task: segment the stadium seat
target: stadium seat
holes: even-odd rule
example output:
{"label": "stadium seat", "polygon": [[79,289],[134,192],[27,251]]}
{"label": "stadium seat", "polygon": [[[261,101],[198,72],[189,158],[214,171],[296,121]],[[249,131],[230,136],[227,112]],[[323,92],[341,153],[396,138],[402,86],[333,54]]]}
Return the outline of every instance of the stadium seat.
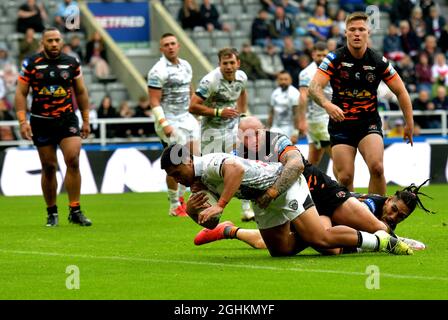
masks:
{"label": "stadium seat", "polygon": [[255,83],[256,96],[259,100],[260,104],[261,103],[269,104],[272,93],[275,88],[275,84],[273,81],[266,79],[259,79],[261,80],[256,80]]}
{"label": "stadium seat", "polygon": [[262,7],[259,1],[252,2],[250,1],[244,1],[245,7],[245,11],[249,16],[256,17],[260,9],[262,9]]}
{"label": "stadium seat", "polygon": [[270,111],[270,108],[269,103],[264,103],[257,99],[255,102],[249,105],[249,108],[252,114],[256,116],[261,116],[262,118],[266,118],[268,115]]}
{"label": "stadium seat", "polygon": [[232,16],[236,19],[244,12],[244,8],[241,4],[240,0],[227,0],[225,1],[226,13]]}
{"label": "stadium seat", "polygon": [[[252,24],[254,19],[253,16],[247,14],[243,14],[239,16],[238,21],[239,30],[250,33],[251,31]],[[237,29],[232,29],[235,30]]]}
{"label": "stadium seat", "polygon": [[23,39],[24,39],[24,34],[20,33],[13,32],[7,36],[8,47],[10,48],[11,53],[16,54],[20,53],[19,52],[20,41]]}
{"label": "stadium seat", "polygon": [[128,100],[128,93],[127,89],[123,84],[118,82],[113,82],[115,83],[108,83],[106,86],[106,90],[108,94],[111,98],[114,105],[120,105],[122,101],[124,101]]}
{"label": "stadium seat", "polygon": [[249,80],[247,83],[247,87],[246,88],[248,96],[248,104],[250,104],[255,101],[257,97],[256,96],[256,92],[254,82]]}
{"label": "stadium seat", "polygon": [[220,49],[226,47],[231,47],[231,39],[228,33],[226,32],[215,30],[212,34],[211,36],[213,40],[213,47],[219,50]]}
{"label": "stadium seat", "polygon": [[193,33],[193,40],[196,44],[203,52],[207,52],[213,45],[212,39],[210,36],[209,32],[205,31],[198,31]]}
{"label": "stadium seat", "polygon": [[[16,19],[17,17],[19,5],[19,2],[17,1],[8,1],[8,2],[4,4],[4,8],[3,8],[5,16],[9,17],[12,19]],[[15,22],[14,25],[15,27]]]}
{"label": "stadium seat", "polygon": [[98,108],[101,102],[101,101],[107,93],[103,84],[97,83],[93,83],[89,85],[88,90],[90,101],[92,103]]}
{"label": "stadium seat", "polygon": [[14,20],[8,16],[2,16],[4,17],[0,17],[0,34],[8,36],[16,31],[16,25]]}
{"label": "stadium seat", "polygon": [[237,28],[238,23],[237,19],[233,16],[228,14],[222,14],[221,13],[220,18],[221,23],[226,24],[230,27],[231,30],[237,30],[238,26]]}
{"label": "stadium seat", "polygon": [[213,65],[211,66],[217,67],[219,63],[218,53],[218,49],[214,48],[211,48],[207,53],[207,57],[210,62]]}
{"label": "stadium seat", "polygon": [[232,39],[232,45],[234,48],[238,48],[240,50],[242,47],[243,43],[248,42],[250,42],[250,38],[248,35],[247,31],[235,31],[234,33],[233,31],[231,35]]}

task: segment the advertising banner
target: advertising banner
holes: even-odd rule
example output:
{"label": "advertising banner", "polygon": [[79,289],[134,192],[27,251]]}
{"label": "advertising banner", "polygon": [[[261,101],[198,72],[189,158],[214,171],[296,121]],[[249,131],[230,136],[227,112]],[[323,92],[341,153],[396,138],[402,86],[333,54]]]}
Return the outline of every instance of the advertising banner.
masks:
{"label": "advertising banner", "polygon": [[[160,160],[161,150],[143,150],[131,147],[112,150],[82,150],[80,157],[80,167],[82,178],[82,184],[81,193],[86,194],[94,194],[98,193],[111,194],[130,192],[157,192],[166,190],[165,173],[160,167]],[[387,183],[405,186],[414,183],[418,184],[431,177],[430,184],[441,183],[447,183],[448,173],[448,144],[415,143],[411,149],[406,143],[394,143],[386,147],[384,157],[385,174]],[[33,148],[9,148],[0,152],[0,193],[7,196],[36,195],[41,195],[41,166],[37,151]],[[360,155],[355,162],[355,188],[368,187],[369,177],[369,172]],[[63,181],[66,169],[62,153],[58,150],[58,165],[59,169],[57,173],[58,192],[64,191]],[[332,164],[328,159],[319,166],[332,177]],[[308,145],[299,145],[301,152],[306,155],[308,151]]]}
{"label": "advertising banner", "polygon": [[116,42],[121,47],[124,49],[133,48],[148,48],[150,40],[150,25],[149,2],[109,2],[105,3],[95,2],[88,2],[88,7],[97,20]]}

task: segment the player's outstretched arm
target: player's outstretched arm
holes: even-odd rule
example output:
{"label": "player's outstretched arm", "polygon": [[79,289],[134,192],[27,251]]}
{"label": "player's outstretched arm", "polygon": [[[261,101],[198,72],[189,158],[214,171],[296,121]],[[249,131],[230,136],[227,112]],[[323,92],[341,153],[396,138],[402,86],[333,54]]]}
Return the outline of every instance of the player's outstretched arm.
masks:
{"label": "player's outstretched arm", "polygon": [[208,221],[209,219],[222,213],[225,207],[239,188],[241,184],[244,174],[244,167],[239,163],[233,159],[226,159],[222,165],[221,174],[223,178],[224,186],[217,204],[210,207],[206,209],[199,214],[198,221],[200,225]]}

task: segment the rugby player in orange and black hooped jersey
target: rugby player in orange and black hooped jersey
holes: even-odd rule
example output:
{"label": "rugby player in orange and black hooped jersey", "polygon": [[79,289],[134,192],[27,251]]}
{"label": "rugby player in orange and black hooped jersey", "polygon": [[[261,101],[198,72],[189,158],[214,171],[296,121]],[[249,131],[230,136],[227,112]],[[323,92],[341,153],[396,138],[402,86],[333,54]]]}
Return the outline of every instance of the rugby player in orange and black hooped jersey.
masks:
{"label": "rugby player in orange and black hooped jersey", "polygon": [[[384,175],[383,162],[384,146],[382,132],[382,125],[377,106],[377,89],[382,79],[397,97],[406,122],[403,138],[413,145],[413,118],[411,100],[401,79],[387,59],[368,47],[369,31],[368,15],[361,12],[356,12],[349,15],[346,20],[346,30],[347,44],[334,52],[329,53],[320,66],[309,86],[309,91],[314,101],[324,108],[330,116],[329,129],[332,154],[335,175],[340,183],[353,192],[354,164],[357,149],[361,153],[370,171],[369,193],[384,195],[386,191],[386,181]],[[326,98],[322,90],[329,82],[332,86],[333,94],[331,102]]]}
{"label": "rugby player in orange and black hooped jersey", "polygon": [[[65,187],[67,191],[69,200],[69,222],[78,224],[82,226],[91,226],[91,221],[81,212],[80,203],[81,175],[79,169],[79,157],[81,146],[81,137],[85,138],[90,134],[88,94],[83,81],[80,63],[74,58],[62,53],[63,40],[57,28],[47,28],[42,34],[42,41],[43,51],[25,59],[19,76],[15,99],[16,111],[20,126],[21,136],[25,139],[32,140],[38,151],[42,166],[42,173],[41,184],[45,201],[47,206],[47,226],[58,226],[57,191],[57,185],[56,174],[58,166],[56,152],[58,145],[62,151],[67,169],[65,176]],[[30,121],[29,124],[26,117],[27,107],[27,96],[31,87],[32,97]],[[83,123],[80,131],[78,120],[74,112],[75,98],[82,115]]]}

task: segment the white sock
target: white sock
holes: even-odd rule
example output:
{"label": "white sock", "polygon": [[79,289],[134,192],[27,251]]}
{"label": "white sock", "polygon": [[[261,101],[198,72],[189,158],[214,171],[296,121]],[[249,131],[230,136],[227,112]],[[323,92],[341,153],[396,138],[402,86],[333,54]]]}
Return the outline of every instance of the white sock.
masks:
{"label": "white sock", "polygon": [[187,187],[179,183],[178,186],[178,197],[183,197],[185,193],[187,188],[185,188]]}
{"label": "white sock", "polygon": [[379,242],[379,241],[376,235],[369,233],[361,231],[358,231],[361,238],[361,242],[359,246],[361,248],[364,250],[369,251],[373,251],[378,250]]}
{"label": "white sock", "polygon": [[245,210],[251,209],[250,208],[250,200],[241,200],[242,209]]}
{"label": "white sock", "polygon": [[178,190],[174,190],[168,189],[168,194],[170,203],[170,207],[172,208],[176,208],[181,205],[180,204],[178,194]]}

